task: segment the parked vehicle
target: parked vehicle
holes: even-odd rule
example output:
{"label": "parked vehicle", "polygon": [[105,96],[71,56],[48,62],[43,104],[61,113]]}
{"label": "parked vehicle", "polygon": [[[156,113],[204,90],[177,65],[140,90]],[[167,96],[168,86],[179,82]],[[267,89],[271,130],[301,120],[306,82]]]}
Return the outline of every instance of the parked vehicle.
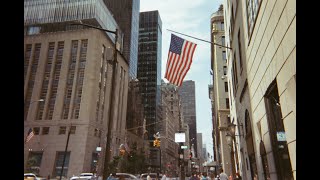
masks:
{"label": "parked vehicle", "polygon": [[46,180],[46,178],[39,177],[33,173],[24,173],[24,180]]}
{"label": "parked vehicle", "polygon": [[97,178],[92,174],[94,173],[82,173],[78,176],[74,176],[69,179],[71,180],[94,180]]}
{"label": "parked vehicle", "polygon": [[[148,174],[149,174],[152,180],[156,180],[157,174],[158,173],[143,173],[142,175],[141,173],[140,180],[147,180],[147,178]],[[159,174],[159,179],[163,178],[162,177],[162,174]]]}
{"label": "parked vehicle", "polygon": [[135,175],[127,173],[116,173],[116,178],[118,178],[120,180],[139,180]]}

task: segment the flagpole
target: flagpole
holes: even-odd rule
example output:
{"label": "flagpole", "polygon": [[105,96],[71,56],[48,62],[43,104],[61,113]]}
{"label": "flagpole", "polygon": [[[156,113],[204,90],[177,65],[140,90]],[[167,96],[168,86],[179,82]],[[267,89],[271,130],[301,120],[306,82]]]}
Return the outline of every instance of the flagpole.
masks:
{"label": "flagpole", "polygon": [[213,44],[214,45],[220,46],[226,48],[227,48],[231,50],[233,49],[230,47],[225,46],[218,44],[217,44],[213,42],[201,39],[188,35],[181,33],[168,29],[166,30],[171,31],[179,34],[193,38],[198,40]]}

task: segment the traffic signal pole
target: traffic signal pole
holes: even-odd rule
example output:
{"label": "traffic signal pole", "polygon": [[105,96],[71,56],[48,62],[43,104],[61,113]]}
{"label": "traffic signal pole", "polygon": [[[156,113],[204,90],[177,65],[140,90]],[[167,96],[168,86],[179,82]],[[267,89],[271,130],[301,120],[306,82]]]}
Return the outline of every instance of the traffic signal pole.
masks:
{"label": "traffic signal pole", "polygon": [[160,146],[161,140],[160,142],[159,137],[155,137],[155,139],[153,143],[154,143],[154,146],[158,148],[159,152],[159,161],[160,165],[159,163],[159,168],[160,174],[162,169],[161,166],[162,166],[161,161],[161,144]]}

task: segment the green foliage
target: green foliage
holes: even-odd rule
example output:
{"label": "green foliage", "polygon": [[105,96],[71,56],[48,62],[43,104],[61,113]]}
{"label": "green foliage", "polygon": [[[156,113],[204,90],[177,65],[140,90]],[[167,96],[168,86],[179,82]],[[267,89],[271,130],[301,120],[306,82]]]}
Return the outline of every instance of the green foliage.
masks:
{"label": "green foliage", "polygon": [[114,156],[112,161],[110,162],[108,166],[109,168],[108,169],[109,171],[108,172],[112,173],[113,172],[117,172],[118,168],[117,168],[121,159],[121,157],[119,156]]}
{"label": "green foliage", "polygon": [[136,143],[133,143],[132,145],[130,153],[126,152],[125,156],[121,159],[121,164],[120,168],[121,172],[125,172],[133,174],[139,174],[147,171],[146,160],[144,153],[145,152],[138,152]]}

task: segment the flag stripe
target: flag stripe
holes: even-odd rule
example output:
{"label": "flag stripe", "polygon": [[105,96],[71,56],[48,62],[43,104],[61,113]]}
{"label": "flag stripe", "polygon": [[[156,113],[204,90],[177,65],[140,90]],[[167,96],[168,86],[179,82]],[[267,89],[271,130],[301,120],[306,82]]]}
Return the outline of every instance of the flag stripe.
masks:
{"label": "flag stripe", "polygon": [[172,80],[171,76],[172,78],[172,74],[174,71],[174,69],[176,65],[176,63],[178,60],[179,58],[180,60],[180,56],[177,54],[172,53],[174,54],[171,65],[171,69],[169,71],[168,80],[171,81]]}
{"label": "flag stripe", "polygon": [[181,76],[182,78],[180,80],[178,84],[178,86],[181,86],[182,82],[186,75],[186,74],[190,68],[192,62],[192,58],[195,51],[195,49],[197,45],[198,44],[193,44],[193,50],[192,48],[191,58],[189,63],[187,69],[186,68],[184,72]]}
{"label": "flag stripe", "polygon": [[172,83],[175,84],[176,84],[176,80],[177,80],[180,74],[180,71],[182,66],[187,60],[187,56],[186,52],[188,51],[188,47],[190,43],[188,41],[186,42],[185,42],[183,46],[183,50],[181,58],[179,61],[179,65],[177,70],[176,71],[175,75],[172,79]]}
{"label": "flag stripe", "polygon": [[[169,52],[168,55],[167,67],[166,67],[167,71],[169,68],[171,69],[171,67],[172,59],[171,59],[173,55],[173,53]],[[167,72],[166,70],[165,77],[166,79],[168,76],[168,71]]]}
{"label": "flag stripe", "polygon": [[193,53],[195,49],[196,44],[193,44],[191,45],[189,50],[190,50],[188,53],[188,57],[189,61],[186,62],[186,66],[185,66],[183,71],[181,73],[181,77],[180,75],[179,79],[176,84],[181,85],[181,79],[184,79],[185,76],[187,71],[190,69],[190,66],[192,62],[192,59]]}
{"label": "flag stripe", "polygon": [[[181,77],[182,72],[185,70],[186,63],[187,65],[190,60],[189,55],[190,55],[190,51],[192,44],[193,43],[188,43],[187,46],[186,51],[188,52],[183,54],[185,55],[185,56],[183,60],[183,64],[180,67],[177,72],[178,76],[173,80],[173,83],[178,85],[178,82],[180,81],[178,81]],[[180,68],[183,67],[182,69]]]}
{"label": "flag stripe", "polygon": [[181,57],[176,61],[177,63],[177,64],[174,70],[172,71],[176,73],[174,73],[172,75],[171,80],[173,84],[175,84],[174,81],[176,78],[178,74],[178,72],[181,67],[181,63],[183,63],[186,54],[185,54],[188,44],[189,43],[185,41],[183,44],[182,49],[184,50],[180,53],[183,53],[179,56]]}
{"label": "flag stripe", "polygon": [[170,72],[172,68],[173,58],[174,60],[175,54],[171,52],[169,52],[169,58],[167,64],[167,69],[165,78],[167,78],[168,80],[170,73]]}
{"label": "flag stripe", "polygon": [[180,55],[176,54],[174,54],[174,57],[172,61],[172,67],[170,71],[169,72],[169,77],[167,77],[171,80],[170,81],[172,80],[172,75],[175,70],[176,66],[177,66],[177,62],[180,58]]}
{"label": "flag stripe", "polygon": [[171,34],[171,41],[169,50],[167,63],[166,67],[165,78],[171,83],[175,85],[180,86],[181,85],[183,80],[191,66],[193,56],[196,46],[196,44],[189,41],[183,39],[175,35]]}

